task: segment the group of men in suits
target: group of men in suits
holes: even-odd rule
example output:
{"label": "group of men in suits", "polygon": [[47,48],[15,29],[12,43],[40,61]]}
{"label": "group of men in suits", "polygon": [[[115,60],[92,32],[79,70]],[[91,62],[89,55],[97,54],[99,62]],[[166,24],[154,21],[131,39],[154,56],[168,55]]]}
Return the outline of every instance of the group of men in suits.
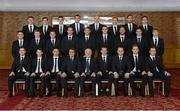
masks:
{"label": "group of men in suits", "polygon": [[[138,27],[133,21],[133,15],[127,15],[127,23],[123,26],[118,26],[118,17],[113,17],[112,22],[112,26],[108,27],[100,23],[99,16],[94,16],[94,23],[88,27],[84,27],[84,25],[80,23],[80,16],[75,14],[74,18],[75,22],[69,26],[64,25],[64,16],[59,16],[59,25],[52,27],[48,25],[48,17],[42,17],[42,26],[38,27],[33,24],[33,17],[29,16],[27,20],[28,24],[22,28],[22,31],[18,31],[17,34],[18,39],[12,43],[12,55],[14,59],[12,67],[12,71],[9,76],[8,85],[10,98],[12,95],[12,87],[15,80],[21,78],[25,80],[25,95],[35,97],[35,86],[34,81],[38,79],[41,80],[40,91],[40,98],[46,95],[48,96],[52,95],[52,87],[50,82],[52,79],[56,80],[56,92],[57,96],[61,96],[68,97],[67,80],[71,79],[75,81],[74,88],[74,96],[84,96],[84,81],[88,80],[92,81],[92,96],[97,96],[96,86],[98,85],[98,95],[103,95],[105,90],[107,95],[110,95],[112,82],[114,83],[115,89],[115,95],[118,96],[118,90],[119,92],[118,83],[119,79],[124,79],[123,87],[125,96],[128,96],[128,85],[129,83],[132,90],[132,96],[135,96],[135,87],[134,78],[141,78],[143,81],[141,85],[141,96],[145,96],[145,87],[148,83],[150,92],[150,97],[154,95],[153,91],[152,80],[155,78],[162,78],[165,82],[165,86],[166,96],[169,96],[170,92],[170,74],[165,71],[163,64],[164,42],[162,38],[159,38],[159,31],[148,24],[148,18],[145,16],[142,17],[142,25]],[[104,91],[101,81],[104,79],[109,80],[106,88]],[[46,93],[46,88],[48,89]]]}

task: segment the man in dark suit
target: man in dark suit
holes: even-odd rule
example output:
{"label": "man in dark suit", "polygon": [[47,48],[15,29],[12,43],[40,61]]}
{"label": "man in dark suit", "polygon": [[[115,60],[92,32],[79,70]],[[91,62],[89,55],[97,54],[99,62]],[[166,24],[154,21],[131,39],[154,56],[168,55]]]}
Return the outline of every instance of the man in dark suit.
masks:
{"label": "man in dark suit", "polygon": [[8,90],[9,92],[8,97],[12,97],[13,96],[12,92],[13,94],[13,86],[14,82],[18,79],[24,79],[25,81],[25,93],[28,98],[29,96],[29,78],[31,67],[30,62],[31,62],[29,57],[27,55],[26,57],[26,52],[25,48],[20,48],[19,51],[19,56],[17,56],[14,60],[12,65],[11,72],[9,75],[8,82]]}
{"label": "man in dark suit", "polygon": [[52,54],[53,52],[53,56],[50,57],[47,62],[48,63],[47,66],[47,71],[45,75],[45,80],[46,86],[48,89],[48,91],[47,96],[51,96],[52,94],[51,83],[49,82],[53,79],[57,80],[56,81],[56,93],[59,98],[60,94],[60,92],[61,80],[62,75],[63,77],[65,76],[63,75],[62,74],[62,63],[63,61],[61,56],[60,55],[59,49],[55,48],[54,50],[53,48]]}
{"label": "man in dark suit", "polygon": [[49,24],[48,21],[48,17],[43,17],[42,20],[42,26],[39,27],[40,33],[41,31],[41,36],[44,40],[48,40],[49,38],[50,30],[51,32],[52,28]]}
{"label": "man in dark suit", "polygon": [[118,83],[119,79],[124,79],[124,96],[127,96],[128,94],[128,84],[131,82],[129,81],[132,77],[132,75],[130,73],[130,64],[128,56],[124,55],[124,48],[122,47],[118,47],[117,50],[117,55],[113,57],[112,63],[111,68],[112,66],[112,72],[114,73],[110,74],[109,78],[109,82],[111,85],[114,81],[115,91],[115,96],[118,96]]}
{"label": "man in dark suit", "polygon": [[81,22],[80,24],[80,15],[75,15],[74,17],[75,23],[71,24],[70,27],[72,27],[74,31],[74,34],[78,37],[83,35],[84,31],[84,26]]}
{"label": "man in dark suit", "polygon": [[97,42],[97,49],[98,53],[100,53],[101,47],[105,46],[106,47],[107,47],[109,55],[113,55],[112,54],[114,51],[114,46],[113,48],[114,41],[113,37],[109,34],[108,33],[108,27],[107,26],[103,26],[102,29],[102,34],[98,37]]}
{"label": "man in dark suit", "polygon": [[119,27],[118,22],[118,17],[113,17],[112,20],[112,25],[113,26],[109,27],[109,34],[113,36],[114,38],[118,36],[119,32],[120,25]]}
{"label": "man in dark suit", "polygon": [[32,58],[36,57],[37,54],[36,53],[37,49],[41,49],[43,52],[45,48],[44,47],[45,43],[44,38],[43,40],[40,36],[41,34],[39,30],[35,30],[34,33],[35,38],[31,40],[30,45],[30,50],[29,48],[30,52]]}
{"label": "man in dark suit", "polygon": [[96,47],[95,40],[95,39],[90,29],[91,28],[86,27],[84,30],[84,34],[85,33],[81,38],[80,36],[78,46],[79,56],[83,57],[81,56],[84,56],[84,53],[85,49],[89,48],[92,49],[93,55],[94,55]]}
{"label": "man in dark suit", "polygon": [[14,41],[13,40],[12,47],[12,54],[13,58],[15,58],[19,56],[19,49],[23,47],[24,48],[26,49],[26,55],[27,53],[28,48],[28,44],[27,40],[24,39],[24,35],[23,31],[18,31],[17,34],[18,39]]}
{"label": "man in dark suit", "polygon": [[137,26],[134,22],[133,24],[133,15],[128,15],[127,18],[127,23],[125,25],[126,34],[128,38],[133,39],[131,38],[135,37],[136,33],[135,34]]}
{"label": "man in dark suit", "polygon": [[34,26],[33,20],[34,22],[34,17],[33,16],[29,16],[27,19],[27,23],[29,23],[27,25],[23,26],[22,30],[23,30],[25,37],[25,38],[29,43],[34,37],[34,30],[38,29],[38,28],[35,24]]}
{"label": "man in dark suit", "polygon": [[[137,79],[135,78],[145,80],[147,76],[146,77],[145,66],[144,59],[146,58],[142,57],[144,56],[139,54],[139,50],[138,45],[137,46],[136,44],[132,46],[132,53],[130,57],[130,70],[131,78],[129,78],[130,84],[132,91],[132,96],[135,96],[134,79]],[[144,96],[144,90],[146,90],[141,87],[141,91],[140,95],[143,96]],[[141,85],[142,87],[142,84]]]}
{"label": "man in dark suit", "polygon": [[63,16],[59,16],[58,18],[59,20],[59,24],[54,26],[53,28],[55,29],[59,40],[61,41],[63,39],[61,38],[67,35],[67,31],[68,25],[67,27],[64,23],[64,17]]}
{"label": "man in dark suit", "polygon": [[149,55],[148,50],[148,43],[149,43],[147,39],[142,35],[142,30],[139,28],[137,28],[136,31],[136,37],[133,37],[132,44],[130,45],[134,46],[132,45],[137,44],[139,48],[139,54],[143,56],[144,57],[145,57]]}
{"label": "man in dark suit", "polygon": [[[112,73],[111,68],[111,62],[112,58],[108,55],[108,52],[107,47],[101,47],[101,55],[97,57],[97,72],[96,76],[98,87],[99,95],[103,95],[103,90],[101,80],[104,79],[108,80],[109,76],[109,74],[110,74]],[[107,95],[111,94],[109,93],[109,89],[107,89]],[[109,88],[111,84],[108,84],[107,87]]]}
{"label": "man in dark suit", "polygon": [[96,96],[96,89],[95,91],[96,87],[96,74],[97,70],[96,66],[96,62],[95,58],[92,57],[92,50],[89,48],[88,47],[85,51],[85,55],[81,60],[81,71],[82,73],[80,75],[80,96],[83,96],[84,94],[84,81],[87,80],[91,80],[92,82],[92,95],[95,96]]}
{"label": "man in dark suit", "polygon": [[164,40],[161,38],[159,38],[159,34],[158,29],[154,29],[153,32],[153,36],[151,40],[150,39],[149,47],[155,47],[156,49],[156,55],[161,57],[162,59],[164,52]]}
{"label": "man in dark suit", "polygon": [[92,33],[96,40],[98,38],[98,34],[99,35],[102,33],[102,29],[103,25],[101,24],[99,20],[99,16],[97,14],[94,18],[94,23],[89,26]]}
{"label": "man in dark suit", "polygon": [[[144,85],[146,84],[150,85],[149,86],[149,90],[150,96],[154,96],[153,85],[153,79],[155,78],[159,78],[164,80],[165,82],[165,96],[169,96],[170,92],[170,79],[171,75],[166,71],[165,72],[165,68],[163,64],[162,58],[156,55],[156,49],[157,48],[153,47],[151,49],[150,47],[149,54],[150,52],[150,56],[146,58],[145,65],[145,69],[148,75],[148,79],[145,81],[143,82],[145,82]],[[146,86],[142,86],[144,87]]]}
{"label": "man in dark suit", "polygon": [[39,80],[41,81],[40,86],[40,95],[38,96],[43,97],[45,93],[45,75],[47,67],[46,65],[48,64],[46,61],[46,59],[43,55],[43,53],[41,49],[37,49],[36,53],[37,55],[37,57],[32,59],[31,68],[31,72],[32,72],[30,76],[30,93],[31,97],[35,97],[35,93],[34,89],[35,91],[35,86],[34,82],[35,80]]}
{"label": "man in dark suit", "polygon": [[79,93],[79,89],[80,75],[81,68],[80,65],[80,61],[78,57],[77,58],[75,49],[69,49],[69,54],[68,56],[64,58],[62,69],[61,85],[62,88],[64,88],[64,93],[63,91],[64,95],[68,96],[67,95],[67,79],[71,79],[70,80],[74,79],[75,83],[75,87],[73,88],[75,88],[74,92],[74,96],[77,97]]}
{"label": "man in dark suit", "polygon": [[46,43],[45,49],[46,53],[46,57],[48,58],[52,56],[52,52],[54,48],[60,49],[60,44],[61,46],[60,41],[55,37],[57,37],[56,34],[55,30],[51,30],[50,33],[50,39],[47,40]]}
{"label": "man in dark suit", "polygon": [[148,24],[148,17],[147,16],[143,16],[142,19],[142,25],[140,27],[142,31],[142,35],[149,40],[152,38],[152,34],[153,28],[152,26]]}
{"label": "man in dark suit", "polygon": [[61,43],[61,51],[63,55],[63,56],[67,56],[68,54],[68,52],[70,48],[75,48],[73,49],[78,50],[78,40],[77,36],[73,35],[73,31],[74,32],[72,27],[68,27],[67,32],[68,33],[67,36],[64,36]]}
{"label": "man in dark suit", "polygon": [[131,44],[131,40],[126,36],[125,32],[126,32],[124,27],[122,25],[119,30],[119,34],[118,35],[115,39],[114,46],[116,47],[113,49],[117,50],[118,47],[121,46],[124,48],[125,54],[125,55],[129,55],[130,51]]}

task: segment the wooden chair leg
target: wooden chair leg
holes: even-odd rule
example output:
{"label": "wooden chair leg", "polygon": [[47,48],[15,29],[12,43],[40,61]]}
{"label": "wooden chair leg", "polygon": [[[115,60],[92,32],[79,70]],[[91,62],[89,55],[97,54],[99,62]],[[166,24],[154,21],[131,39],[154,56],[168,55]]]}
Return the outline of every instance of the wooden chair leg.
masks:
{"label": "wooden chair leg", "polygon": [[15,96],[15,82],[13,85],[13,96]]}
{"label": "wooden chair leg", "polygon": [[165,90],[164,92],[165,86],[165,84],[163,80],[162,83],[162,94],[164,97],[165,94]]}
{"label": "wooden chair leg", "polygon": [[23,82],[23,90],[25,90],[25,84]]}
{"label": "wooden chair leg", "polygon": [[64,96],[64,88],[62,88],[62,96]]}
{"label": "wooden chair leg", "polygon": [[112,83],[111,90],[111,96],[115,96],[115,88],[114,83]]}
{"label": "wooden chair leg", "polygon": [[128,95],[131,96],[132,96],[132,89],[130,85],[130,83],[128,83]]}
{"label": "wooden chair leg", "polygon": [[96,89],[95,87],[96,92],[96,96],[98,96],[99,91],[98,88],[98,84],[96,84]]}

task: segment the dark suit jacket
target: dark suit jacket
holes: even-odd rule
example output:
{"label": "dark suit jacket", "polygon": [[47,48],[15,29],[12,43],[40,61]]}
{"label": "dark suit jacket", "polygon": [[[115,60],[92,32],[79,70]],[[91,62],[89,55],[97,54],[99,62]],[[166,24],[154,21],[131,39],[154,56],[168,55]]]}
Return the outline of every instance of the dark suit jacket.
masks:
{"label": "dark suit jacket", "polygon": [[102,27],[105,26],[99,23],[99,28],[96,32],[95,28],[95,24],[94,23],[90,25],[89,26],[89,27],[91,31],[92,34],[96,37],[98,37],[98,35],[102,34]]}
{"label": "dark suit jacket", "polygon": [[36,55],[36,50],[39,49],[41,49],[44,53],[45,49],[45,43],[44,39],[41,38],[38,45],[36,43],[35,38],[31,40],[30,45],[30,53],[32,57],[35,57]]}
{"label": "dark suit jacket", "polygon": [[[42,71],[45,73],[47,72],[47,63],[48,65],[46,58],[44,57],[42,57],[41,64]],[[37,61],[37,57],[33,59],[31,65],[31,71],[33,74],[36,70],[36,68],[38,64],[37,63],[38,59]]]}
{"label": "dark suit jacket", "polygon": [[87,41],[85,40],[85,36],[80,37],[78,43],[78,49],[80,56],[83,56],[84,54],[84,50],[87,48],[91,48],[93,52],[95,51],[96,47],[94,36],[90,35],[89,38],[89,40]]}
{"label": "dark suit jacket", "polygon": [[161,57],[156,56],[156,60],[154,61],[152,60],[150,56],[146,58],[145,63],[145,68],[146,72],[150,72],[149,71],[154,74],[158,73],[156,69],[156,66],[160,72],[160,73],[164,73],[165,70]]}
{"label": "dark suit jacket", "polygon": [[96,62],[97,60],[97,71],[101,71],[103,73],[107,73],[108,70],[108,72],[111,71],[111,64],[112,58],[109,56],[107,56],[106,62],[104,62],[102,56],[101,55],[97,58]]}
{"label": "dark suit jacket", "polygon": [[[19,49],[22,47],[19,46],[19,42],[20,41],[17,40],[13,41],[12,46],[12,54],[13,58],[15,58],[19,56]],[[29,49],[28,42],[28,41],[24,40],[23,42],[23,46],[26,50],[27,56],[28,54]]]}
{"label": "dark suit jacket", "polygon": [[113,58],[111,68],[112,66],[112,71],[115,72],[123,74],[130,72],[130,64],[128,56],[123,56],[121,65],[120,66],[119,57],[118,56],[114,56]]}
{"label": "dark suit jacket", "polygon": [[76,72],[80,73],[81,70],[80,61],[78,57],[74,57],[74,60],[72,61],[69,56],[67,57],[65,57],[63,62],[62,71],[63,72],[67,73],[68,75],[73,76],[72,74],[76,73]]}
{"label": "dark suit jacket", "polygon": [[149,40],[151,39],[153,35],[152,36],[153,27],[149,25],[148,26],[148,30],[146,30],[142,27],[144,26],[142,24],[140,27],[142,31],[142,35]]}
{"label": "dark suit jacket", "polygon": [[39,29],[41,32],[41,36],[44,40],[48,40],[50,37],[49,36],[50,32],[52,29],[52,27],[48,25],[48,28],[46,33],[44,35],[43,30],[43,26],[40,26]]}
{"label": "dark suit jacket", "polygon": [[136,36],[136,32],[137,26],[134,22],[133,24],[133,28],[132,33],[130,30],[129,32],[128,24],[125,24],[125,28],[127,37],[131,39]]}
{"label": "dark suit jacket", "polygon": [[115,38],[117,35],[118,37],[119,31],[120,26],[118,24],[117,29],[117,30],[115,34],[114,35],[113,26],[109,27],[108,29],[110,30],[107,32]]}
{"label": "dark suit jacket", "polygon": [[63,33],[61,35],[59,32],[59,25],[56,25],[52,28],[56,30],[56,33],[58,37],[58,39],[62,40],[62,36],[63,37],[67,35],[67,30],[68,26],[64,25],[63,26]]}
{"label": "dark suit jacket", "polygon": [[36,29],[40,29],[35,25],[34,26],[33,32],[30,32],[28,26],[29,25],[25,25],[25,27],[24,25],[22,29],[24,33],[24,38],[30,42],[34,37],[34,32]]}
{"label": "dark suit jacket", "polygon": [[81,22],[80,25],[80,32],[77,34],[76,32],[75,23],[71,24],[70,27],[72,27],[74,31],[74,34],[77,36],[82,36],[84,33],[84,26]]}
{"label": "dark suit jacket", "polygon": [[29,57],[27,56],[26,55],[21,65],[20,60],[20,56],[19,56],[15,58],[13,62],[11,70],[16,74],[21,68],[21,67],[25,67],[23,68],[27,71],[25,72],[30,72],[31,70],[31,62]]}
{"label": "dark suit jacket", "polygon": [[[142,55],[138,55],[138,59],[137,63],[138,61],[136,69],[138,70],[138,72],[146,71],[145,70],[145,59]],[[132,54],[130,57],[130,71],[134,71],[133,70],[135,66],[134,58]]]}
{"label": "dark suit jacket", "polygon": [[68,40],[68,37],[66,36],[64,37],[63,38],[61,44],[61,50],[63,55],[64,53],[64,55],[68,54],[68,52],[70,48],[74,48],[74,49],[78,50],[78,38],[75,36],[72,37],[72,40]]}
{"label": "dark suit jacket", "polygon": [[162,57],[164,53],[164,41],[161,37],[160,39],[159,37],[158,44],[157,46],[154,45],[153,37],[150,41],[149,45],[149,49],[151,47],[156,47],[156,51],[156,55]]}
{"label": "dark suit jacket", "polygon": [[[54,59],[52,55],[47,61],[48,65],[47,63],[47,71],[51,72],[53,68],[54,63]],[[63,61],[62,57],[59,56],[58,63],[59,72],[60,71],[62,71],[62,67]]]}
{"label": "dark suit jacket", "polygon": [[[96,61],[95,58],[91,58],[90,61],[90,74],[94,72],[96,73],[97,71]],[[81,71],[84,72],[85,72],[86,66],[86,57],[82,57],[84,58],[81,58]]]}

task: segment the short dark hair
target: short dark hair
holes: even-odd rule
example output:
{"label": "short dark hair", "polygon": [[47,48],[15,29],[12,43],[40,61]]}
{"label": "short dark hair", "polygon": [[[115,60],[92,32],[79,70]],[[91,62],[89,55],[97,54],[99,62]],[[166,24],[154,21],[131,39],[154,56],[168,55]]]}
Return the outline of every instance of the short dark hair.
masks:
{"label": "short dark hair", "polygon": [[27,19],[31,18],[34,19],[34,17],[32,16],[28,16]]}
{"label": "short dark hair", "polygon": [[20,30],[16,32],[18,33],[16,34],[20,33],[24,33],[23,34],[25,33],[21,30]]}
{"label": "short dark hair", "polygon": [[142,16],[141,19],[145,18],[149,19],[148,18],[147,16]]}
{"label": "short dark hair", "polygon": [[53,32],[57,33],[56,32],[53,28],[51,31],[50,29],[50,33]]}
{"label": "short dark hair", "polygon": [[48,22],[48,17],[43,17],[42,20],[46,19]]}
{"label": "short dark hair", "polygon": [[39,32],[40,34],[40,30],[38,29],[37,29],[33,32],[36,33],[34,32]]}
{"label": "short dark hair", "polygon": [[127,14],[127,18],[130,16],[134,17],[132,16],[134,15],[129,14],[128,16]]}
{"label": "short dark hair", "polygon": [[78,14],[74,15],[77,16],[82,17]]}
{"label": "short dark hair", "polygon": [[58,16],[58,18],[64,18],[64,16]]}

